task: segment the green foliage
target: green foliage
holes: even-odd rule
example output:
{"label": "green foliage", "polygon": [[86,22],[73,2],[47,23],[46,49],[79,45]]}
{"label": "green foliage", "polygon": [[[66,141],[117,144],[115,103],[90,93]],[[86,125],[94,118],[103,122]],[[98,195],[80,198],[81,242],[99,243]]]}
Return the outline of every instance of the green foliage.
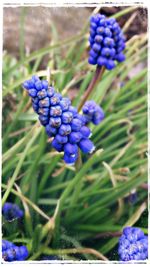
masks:
{"label": "green foliage", "polygon": [[[23,55],[23,47],[20,48],[21,57],[18,61],[8,54],[4,52],[3,63],[3,168],[3,182],[2,186],[3,196],[2,203],[8,200],[23,206],[25,213],[25,217],[20,228],[15,225],[10,228],[10,223],[5,221],[3,225],[4,237],[13,242],[27,244],[30,254],[30,260],[39,259],[42,254],[53,255],[58,255],[63,259],[105,259],[109,252],[113,249],[118,242],[118,238],[107,235],[108,232],[114,233],[122,230],[123,226],[135,224],[146,209],[147,191],[142,188],[143,183],[147,182],[147,71],[146,67],[139,71],[134,71],[134,75],[130,76],[131,70],[135,70],[139,63],[145,65],[147,55],[146,34],[138,35],[128,40],[126,50],[126,61],[120,64],[111,72],[105,71],[102,80],[96,86],[91,98],[103,107],[106,116],[103,122],[98,126],[90,126],[93,130],[92,140],[98,150],[91,156],[82,155],[83,164],[78,172],[72,167],[66,166],[62,160],[62,155],[53,150],[42,126],[40,126],[36,116],[33,111],[28,97],[21,87],[22,82],[34,74],[45,78],[48,72],[39,68],[43,56],[47,54],[50,59],[48,65],[51,69],[51,81],[60,92],[65,95],[74,87],[77,91],[76,97],[72,100],[74,105],[78,105],[94,73],[94,68],[87,64],[88,45],[87,40],[87,25],[85,25],[80,34],[62,42],[58,40],[57,30],[52,23],[53,44],[34,52],[27,57]],[[134,188],[137,192],[137,201],[134,205],[127,201],[127,197]],[[125,9],[115,15],[118,19],[126,13],[134,10],[134,7]],[[144,222],[140,221],[139,226],[147,233],[147,216],[144,216]],[[61,52],[65,45],[66,49],[63,57]],[[105,236],[98,238],[99,233]],[[23,32],[20,33],[23,39]],[[128,30],[125,24],[126,31]]]}

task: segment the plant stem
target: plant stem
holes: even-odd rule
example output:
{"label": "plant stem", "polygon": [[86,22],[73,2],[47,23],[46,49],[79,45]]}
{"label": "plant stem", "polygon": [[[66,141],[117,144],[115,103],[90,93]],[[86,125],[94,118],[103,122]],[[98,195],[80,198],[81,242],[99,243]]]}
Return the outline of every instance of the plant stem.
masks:
{"label": "plant stem", "polygon": [[81,102],[79,105],[78,110],[79,112],[86,101],[89,97],[97,83],[100,81],[105,70],[105,69],[106,68],[102,67],[97,66],[95,73],[95,74],[88,87],[82,100],[81,101]]}
{"label": "plant stem", "polygon": [[82,152],[78,151],[78,158],[75,164],[76,171],[79,171],[82,166],[82,160],[81,153]]}
{"label": "plant stem", "polygon": [[[72,195],[70,202],[70,206],[74,205],[74,203],[75,205],[77,201],[81,191],[83,182],[83,179],[80,179],[80,180],[77,184]],[[82,167],[82,160],[81,153],[79,150],[79,155],[75,165],[76,171],[76,172],[80,171],[80,170]],[[71,215],[71,212],[74,210],[70,209],[69,209],[66,214],[66,218],[68,219],[66,219],[68,222]]]}
{"label": "plant stem", "polygon": [[119,237],[123,234],[122,233],[121,231],[116,231],[118,232],[106,232],[98,234],[93,238],[97,239],[105,237]]}
{"label": "plant stem", "polygon": [[55,219],[56,220],[55,222],[56,228],[59,228],[59,224],[60,216],[62,210],[66,199],[71,192],[75,186],[75,185],[79,183],[80,180],[91,166],[95,163],[96,164],[99,160],[99,156],[102,151],[103,150],[99,150],[94,154],[93,154],[83,166],[76,174],[74,178],[74,179],[71,180],[68,185],[63,192],[60,198],[60,203],[57,215]]}

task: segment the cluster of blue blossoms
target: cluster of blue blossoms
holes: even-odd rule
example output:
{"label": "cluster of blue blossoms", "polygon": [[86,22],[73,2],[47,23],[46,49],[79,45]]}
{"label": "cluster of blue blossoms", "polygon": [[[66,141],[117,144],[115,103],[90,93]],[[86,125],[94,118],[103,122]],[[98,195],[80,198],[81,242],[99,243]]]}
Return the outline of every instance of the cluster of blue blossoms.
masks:
{"label": "cluster of blue blossoms", "polygon": [[24,82],[23,86],[28,92],[28,93],[32,99],[32,105],[35,112],[39,115],[39,119],[42,125],[44,126],[49,137],[54,137],[52,142],[52,146],[59,152],[64,152],[64,161],[68,164],[74,164],[78,157],[78,148],[80,148],[83,153],[91,153],[94,151],[95,147],[91,140],[89,139],[91,135],[91,130],[87,127],[87,123],[91,121],[96,124],[100,123],[103,118],[104,118],[104,114],[101,108],[98,108],[98,105],[94,101],[89,105],[90,101],[83,107],[83,111],[84,115],[79,114],[76,108],[71,105],[70,99],[66,97],[62,97],[60,93],[55,92],[54,87],[48,85],[48,82],[45,80],[40,80],[38,76],[33,76],[32,79],[28,80]]}
{"label": "cluster of blue blossoms", "polygon": [[12,221],[10,220],[22,218],[24,214],[22,210],[15,204],[14,204],[7,202],[3,205],[2,210],[2,214],[7,221]]}
{"label": "cluster of blue blossoms", "polygon": [[82,109],[86,122],[86,124],[90,123],[91,122],[96,125],[98,125],[104,118],[104,113],[101,107],[94,102],[93,100],[88,100],[90,101],[87,101],[84,105]]}
{"label": "cluster of blue blossoms", "polygon": [[122,51],[125,49],[125,38],[121,29],[115,18],[107,18],[103,15],[97,14],[93,15],[90,19],[90,34],[89,41],[91,49],[90,49],[88,62],[93,65],[104,66],[106,69],[111,70],[111,69],[115,68],[115,61],[122,62],[126,59]]}
{"label": "cluster of blue blossoms", "polygon": [[143,232],[141,229],[134,227],[126,227],[123,229],[123,233],[119,240],[119,244],[118,253],[120,257],[120,261],[142,260],[146,260],[148,257],[148,238]]}
{"label": "cluster of blue blossoms", "polygon": [[21,261],[25,260],[28,256],[28,251],[26,247],[27,246],[17,246],[11,242],[6,240],[2,240],[2,258],[6,261],[10,261],[8,262],[15,261]]}

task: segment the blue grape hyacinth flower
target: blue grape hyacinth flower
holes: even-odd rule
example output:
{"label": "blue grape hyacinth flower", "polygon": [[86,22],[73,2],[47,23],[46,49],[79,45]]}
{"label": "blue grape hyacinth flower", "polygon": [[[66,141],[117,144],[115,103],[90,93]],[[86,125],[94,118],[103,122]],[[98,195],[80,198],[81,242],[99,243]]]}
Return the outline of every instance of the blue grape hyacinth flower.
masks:
{"label": "blue grape hyacinth flower", "polygon": [[28,256],[28,251],[26,246],[17,246],[11,242],[6,240],[2,240],[2,258],[6,261],[10,261],[8,262],[15,261],[22,261],[26,260],[26,259]]}
{"label": "blue grape hyacinth flower", "polygon": [[[46,132],[49,137],[53,137],[52,146],[54,148],[59,152],[64,152],[64,161],[68,164],[74,164],[78,158],[78,152],[79,148],[83,153],[91,153],[94,151],[95,147],[91,140],[90,141],[91,132],[87,125],[87,117],[83,114],[79,114],[76,108],[72,106],[69,98],[63,96],[55,91],[54,87],[50,86],[46,80],[40,80],[38,76],[33,76],[31,79],[24,82],[23,86],[27,91],[32,100],[32,105],[35,112],[39,115],[39,119],[41,123],[45,128]],[[94,113],[92,116],[92,123],[97,124],[103,119],[102,117],[104,116],[101,108],[95,105]]]}
{"label": "blue grape hyacinth flower", "polygon": [[2,214],[6,220],[10,221],[14,219],[18,219],[23,217],[24,213],[17,205],[12,203],[7,202],[3,205],[2,210]]}
{"label": "blue grape hyacinth flower", "polygon": [[90,100],[86,102],[83,106],[82,110],[86,120],[86,124],[87,123],[91,122],[96,125],[100,124],[102,120],[103,120],[105,115],[104,116],[104,112],[100,106],[96,104],[93,100]]}
{"label": "blue grape hyacinth flower", "polygon": [[141,229],[134,227],[126,227],[123,229],[123,233],[119,240],[118,255],[119,253],[120,261],[142,260],[146,260],[148,257],[148,236],[144,235],[143,231]]}
{"label": "blue grape hyacinth flower", "polygon": [[88,63],[93,65],[104,66],[106,69],[111,70],[116,66],[115,62],[123,62],[125,59],[125,55],[124,57],[123,51],[125,48],[125,38],[121,29],[115,18],[106,18],[105,15],[97,14],[90,17],[90,35],[89,39],[90,47]]}

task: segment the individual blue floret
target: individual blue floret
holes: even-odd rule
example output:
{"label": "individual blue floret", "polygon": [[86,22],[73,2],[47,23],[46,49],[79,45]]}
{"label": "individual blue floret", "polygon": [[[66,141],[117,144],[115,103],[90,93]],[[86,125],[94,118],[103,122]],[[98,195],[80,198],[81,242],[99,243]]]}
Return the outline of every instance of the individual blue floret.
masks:
{"label": "individual blue floret", "polygon": [[69,154],[64,153],[64,157],[63,158],[66,163],[66,164],[70,165],[74,165],[76,161],[78,158],[78,152],[77,154],[73,154],[67,155]]}
{"label": "individual blue floret", "polygon": [[72,131],[69,136],[69,141],[70,143],[75,144],[79,142],[82,138],[83,136],[81,132],[79,131],[80,132],[76,132]]}
{"label": "individual blue floret", "polygon": [[91,139],[90,141],[87,137],[86,139],[81,139],[80,143],[79,141],[79,146],[83,153],[90,153],[90,154],[95,150],[95,146],[94,145],[91,141]]}
{"label": "individual blue floret", "polygon": [[11,242],[7,240],[2,240],[2,251],[4,251],[10,248],[14,247],[14,244]]}

